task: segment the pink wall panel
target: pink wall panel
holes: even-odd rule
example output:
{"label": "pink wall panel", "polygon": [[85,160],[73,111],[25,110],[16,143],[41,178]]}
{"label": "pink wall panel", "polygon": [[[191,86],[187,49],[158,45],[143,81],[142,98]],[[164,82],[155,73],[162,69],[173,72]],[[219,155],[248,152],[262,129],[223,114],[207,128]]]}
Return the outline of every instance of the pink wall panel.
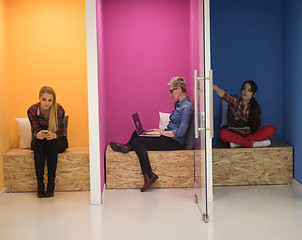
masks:
{"label": "pink wall panel", "polygon": [[106,116],[100,116],[106,118],[106,142],[113,141],[126,142],[134,129],[130,115],[138,111],[145,129],[158,127],[158,111],[169,112],[173,110],[174,102],[171,98],[167,84],[173,76],[181,76],[185,78],[188,84],[188,94],[193,101],[193,83],[192,36],[192,12],[190,0],[154,0],[150,1],[136,0],[102,0],[104,52],[104,66],[103,73],[104,85],[100,87],[100,95],[104,94],[104,87],[106,94],[105,100],[106,108]]}
{"label": "pink wall panel", "polygon": [[158,111],[169,112],[173,110],[174,101],[170,98],[169,89],[167,84],[173,76],[181,76],[186,79],[188,87],[187,91],[190,98],[193,103],[193,70],[198,69],[203,73],[203,60],[199,55],[203,56],[203,35],[199,35],[199,25],[203,25],[202,19],[198,17],[200,10],[198,3],[202,4],[202,0],[154,0],[150,1],[138,0],[97,0],[97,27],[98,49],[99,101],[101,171],[101,188],[104,189],[104,152],[109,141],[115,141],[126,142],[134,129],[130,116],[135,112],[139,113],[145,128],[158,128]]}
{"label": "pink wall panel", "polygon": [[100,161],[101,170],[100,168],[101,176],[101,194],[103,194],[104,187],[105,181],[104,158],[104,154],[106,146],[106,108],[105,110],[106,104],[105,86],[104,69],[104,53],[103,34],[103,30],[102,25],[103,27],[102,18],[102,6],[101,1],[96,1],[97,19],[97,43],[98,47],[97,52],[98,50],[98,68],[99,90],[99,120],[100,142],[100,157],[101,157]]}
{"label": "pink wall panel", "polygon": [[[192,20],[191,26],[192,30],[192,49],[191,47],[192,52],[193,68],[194,70],[198,70],[198,74],[201,78],[205,76],[204,69],[204,37],[204,33],[203,26],[204,28],[203,9],[203,0],[191,0],[192,8],[191,7],[192,14],[191,12]],[[199,105],[199,110],[200,112],[204,112],[205,107],[202,103],[202,105]],[[204,95],[204,89],[203,89],[201,97],[202,96]]]}

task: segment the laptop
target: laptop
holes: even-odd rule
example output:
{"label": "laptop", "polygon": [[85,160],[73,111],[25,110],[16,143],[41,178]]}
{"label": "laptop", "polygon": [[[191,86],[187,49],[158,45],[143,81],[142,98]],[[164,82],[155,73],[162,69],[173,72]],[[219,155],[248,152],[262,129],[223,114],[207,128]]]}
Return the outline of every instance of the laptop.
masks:
{"label": "laptop", "polygon": [[136,129],[136,131],[139,136],[150,137],[159,137],[162,135],[160,134],[156,134],[156,135],[154,134],[150,135],[145,132],[147,131],[144,131],[139,117],[138,114],[139,113],[136,113],[132,115],[132,119],[135,127]]}
{"label": "laptop", "polygon": [[247,127],[228,127],[229,130],[234,130],[232,129],[237,130],[235,129],[240,130],[250,130],[250,127],[246,126]]}

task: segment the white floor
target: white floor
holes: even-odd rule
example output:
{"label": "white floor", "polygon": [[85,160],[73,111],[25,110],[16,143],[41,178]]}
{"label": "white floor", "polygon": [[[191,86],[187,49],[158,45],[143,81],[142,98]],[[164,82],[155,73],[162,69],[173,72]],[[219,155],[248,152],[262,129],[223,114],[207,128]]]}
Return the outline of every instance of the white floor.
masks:
{"label": "white floor", "polygon": [[34,193],[22,193],[6,194],[0,198],[0,240],[46,240],[50,239],[54,240],[87,240],[91,239],[120,240],[198,240],[260,240],[264,239],[283,240],[302,240],[302,193],[290,184],[285,186],[276,186],[224,187],[214,188],[214,202],[209,205],[209,224],[203,223],[201,215],[194,201],[192,189],[162,189],[141,193],[137,190],[105,190],[105,200],[103,205],[97,205],[93,206],[89,204],[90,192],[56,193],[54,198],[46,199],[38,199]]}

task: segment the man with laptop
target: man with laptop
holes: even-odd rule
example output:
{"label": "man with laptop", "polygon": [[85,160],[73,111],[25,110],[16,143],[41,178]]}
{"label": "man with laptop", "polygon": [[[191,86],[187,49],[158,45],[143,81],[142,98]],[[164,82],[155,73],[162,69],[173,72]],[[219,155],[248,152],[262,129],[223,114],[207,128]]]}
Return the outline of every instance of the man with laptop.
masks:
{"label": "man with laptop", "polygon": [[137,113],[133,114],[132,118],[136,131],[135,130],[127,144],[121,144],[114,142],[110,142],[111,148],[115,151],[126,153],[133,149],[136,153],[139,159],[142,172],[144,179],[144,185],[141,189],[141,193],[149,188],[159,177],[154,173],[152,171],[148,155],[147,150],[155,151],[172,150],[178,150],[183,148],[186,139],[189,126],[193,117],[193,105],[186,94],[186,83],[184,79],[180,77],[173,77],[168,85],[170,89],[170,96],[176,101],[175,108],[171,114],[169,123],[166,129],[151,129],[144,132],[141,122]]}
{"label": "man with laptop", "polygon": [[163,130],[157,131],[157,129],[152,129],[145,131],[144,132],[143,127],[141,123],[140,119],[138,115],[138,113],[136,113],[132,115],[132,119],[138,136],[155,137],[160,137],[162,134]]}

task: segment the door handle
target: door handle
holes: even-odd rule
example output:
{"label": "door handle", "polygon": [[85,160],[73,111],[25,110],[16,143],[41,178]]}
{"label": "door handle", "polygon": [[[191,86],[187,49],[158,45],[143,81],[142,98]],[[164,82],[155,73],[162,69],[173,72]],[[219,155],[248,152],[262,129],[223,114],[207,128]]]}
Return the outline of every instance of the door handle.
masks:
{"label": "door handle", "polygon": [[198,74],[198,70],[194,70],[194,121],[195,119],[194,123],[195,133],[195,138],[198,138],[198,79],[197,78]]}
{"label": "door handle", "polygon": [[[194,115],[195,121],[194,125],[195,129],[195,138],[197,138],[199,137],[199,133],[197,133],[201,130],[210,130],[210,137],[213,138],[214,136],[214,128],[213,109],[213,71],[211,68],[209,71],[209,77],[198,77],[198,70],[194,70]],[[209,92],[209,97],[210,103],[209,101],[210,107],[210,120],[209,124],[210,126],[206,128],[199,128],[199,122],[198,113],[199,115],[198,108],[198,81],[201,80],[209,80],[209,88],[208,86]],[[203,120],[207,121],[206,119]]]}
{"label": "door handle", "polygon": [[210,103],[210,137],[213,138],[214,136],[214,128],[213,111],[213,71],[211,68],[209,71],[209,89],[210,93],[209,91]]}

